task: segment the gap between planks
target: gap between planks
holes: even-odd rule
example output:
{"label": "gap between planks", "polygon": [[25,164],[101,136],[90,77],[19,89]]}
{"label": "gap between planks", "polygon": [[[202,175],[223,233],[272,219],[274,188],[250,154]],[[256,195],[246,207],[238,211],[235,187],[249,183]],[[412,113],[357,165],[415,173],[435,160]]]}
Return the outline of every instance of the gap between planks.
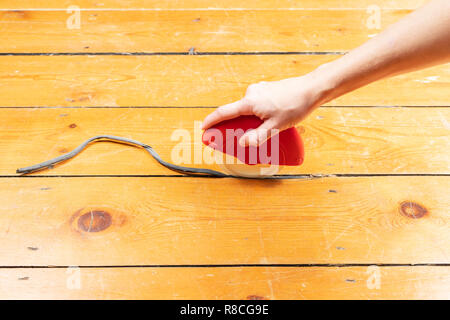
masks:
{"label": "gap between planks", "polygon": [[[173,264],[165,265],[76,265],[77,268],[93,269],[94,268],[234,268],[238,267],[241,268],[343,268],[366,267],[374,266],[381,267],[450,267],[450,263],[414,263],[410,264],[392,263],[356,263],[334,264],[328,264],[195,264],[177,265]],[[16,265],[10,266],[0,266],[0,269],[60,269],[74,267],[71,265],[24,265],[22,266]]]}
{"label": "gap between planks", "polygon": [[[366,12],[368,7],[362,8],[353,8],[349,7],[345,8],[315,8],[311,7],[307,8],[303,8],[78,8],[75,10],[84,11],[226,11],[294,11],[362,11]],[[62,11],[67,12],[68,8],[25,8],[21,9],[15,8],[0,8],[0,12],[3,11]],[[410,9],[408,8],[396,7],[394,8],[379,8],[382,10],[387,10],[392,11]]]}
{"label": "gap between planks", "polygon": [[[0,106],[0,108],[5,109],[68,109],[214,109],[220,106]],[[366,106],[348,105],[325,105],[320,107],[320,109],[331,108],[397,108],[415,108],[413,109],[422,108],[450,108],[450,105],[417,106],[411,105],[375,105],[371,106],[367,105]]]}
{"label": "gap between planks", "polygon": [[200,52],[196,51],[193,53],[187,51],[183,52],[47,52],[15,52],[0,52],[0,56],[156,56],[160,55],[164,56],[179,55],[197,55],[201,56],[216,55],[343,55],[347,53],[346,51],[240,51],[218,52],[211,51],[205,52]]}
{"label": "gap between planks", "polygon": [[[282,175],[278,175],[266,178],[256,179],[242,177],[237,179],[246,180],[255,180],[259,181],[266,180],[279,180],[288,179],[292,180],[296,179],[301,180],[308,180],[341,177],[345,178],[381,177],[436,177],[434,176],[443,177],[450,176],[450,173],[403,173],[393,174],[389,173],[385,174],[375,174],[351,173],[349,174],[320,174]],[[110,178],[183,178],[190,178],[213,179],[236,179],[231,176],[221,177],[223,178],[204,176],[206,177],[192,176],[179,174],[167,175],[115,175],[111,174],[109,175],[0,175],[0,178]]]}

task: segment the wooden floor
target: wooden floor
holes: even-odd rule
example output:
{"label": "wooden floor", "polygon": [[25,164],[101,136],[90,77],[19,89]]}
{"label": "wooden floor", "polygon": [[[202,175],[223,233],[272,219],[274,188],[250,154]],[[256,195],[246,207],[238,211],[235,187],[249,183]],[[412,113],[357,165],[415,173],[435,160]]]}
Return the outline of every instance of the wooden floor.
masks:
{"label": "wooden floor", "polygon": [[[160,166],[142,150],[109,143],[94,144],[76,158],[45,172],[19,177],[14,169],[40,162],[69,151],[89,137],[100,134],[120,135],[148,143],[167,161],[178,142],[171,138],[176,129],[186,129],[191,135],[192,158],[201,145],[196,138],[195,121],[201,121],[214,107],[240,98],[250,83],[301,75],[359,45],[426,1],[420,0],[221,0],[147,1],[95,0],[21,0],[0,2],[0,215],[0,298],[175,299],[407,299],[450,298],[450,64],[385,80],[344,96],[317,110],[298,127],[305,141],[306,157],[304,165],[280,173],[299,175],[296,179],[263,181],[183,177]],[[81,8],[79,30],[75,11],[66,12],[74,2]],[[381,30],[372,21],[378,11]]]}

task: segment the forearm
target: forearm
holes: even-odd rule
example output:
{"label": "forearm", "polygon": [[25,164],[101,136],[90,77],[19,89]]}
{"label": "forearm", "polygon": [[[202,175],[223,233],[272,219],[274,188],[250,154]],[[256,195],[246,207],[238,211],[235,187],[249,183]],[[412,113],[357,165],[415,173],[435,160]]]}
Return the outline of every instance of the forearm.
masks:
{"label": "forearm", "polygon": [[249,131],[240,139],[240,143],[246,145],[258,145],[273,133],[272,129],[282,130],[293,126],[304,119],[311,111],[323,104],[351,91],[375,81],[386,77],[450,61],[450,0],[434,0],[428,4],[387,29],[379,35],[335,61],[323,65],[312,72],[301,77],[284,79],[279,81],[257,83],[249,86],[243,99],[234,102],[220,107],[206,117],[203,123],[203,129],[207,129],[217,123],[243,115],[254,114],[265,121],[257,130]]}
{"label": "forearm", "polygon": [[312,79],[321,89],[319,104],[332,100],[346,93],[373,82],[386,77],[423,68],[450,61],[450,0],[435,0],[422,7],[395,24],[391,26],[376,37],[368,41],[361,46],[353,50],[339,59],[318,68],[309,75]]}

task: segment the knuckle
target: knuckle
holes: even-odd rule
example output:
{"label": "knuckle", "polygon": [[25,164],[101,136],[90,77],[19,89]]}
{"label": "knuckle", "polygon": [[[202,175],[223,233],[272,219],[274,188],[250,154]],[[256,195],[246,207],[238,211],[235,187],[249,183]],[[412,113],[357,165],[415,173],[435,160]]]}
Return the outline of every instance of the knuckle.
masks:
{"label": "knuckle", "polygon": [[257,90],[259,86],[259,84],[255,83],[251,84],[247,87],[247,93],[251,93],[257,91]]}
{"label": "knuckle", "polygon": [[225,107],[221,106],[222,107],[218,107],[216,110],[216,114],[220,116],[223,116],[224,115],[226,111],[225,112]]}
{"label": "knuckle", "polygon": [[254,102],[251,97],[247,96],[245,97],[241,100],[244,106],[245,105],[250,106],[254,105]]}

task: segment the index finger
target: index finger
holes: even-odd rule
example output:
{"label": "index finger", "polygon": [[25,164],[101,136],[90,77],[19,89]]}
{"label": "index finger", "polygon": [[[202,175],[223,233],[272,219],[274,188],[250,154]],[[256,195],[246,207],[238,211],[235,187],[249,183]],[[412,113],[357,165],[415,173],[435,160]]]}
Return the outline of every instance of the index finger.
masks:
{"label": "index finger", "polygon": [[244,98],[235,102],[218,107],[217,109],[206,117],[203,122],[202,127],[205,130],[216,124],[225,120],[231,119],[237,117],[241,115],[248,115],[252,114],[251,112],[250,105],[244,101]]}

